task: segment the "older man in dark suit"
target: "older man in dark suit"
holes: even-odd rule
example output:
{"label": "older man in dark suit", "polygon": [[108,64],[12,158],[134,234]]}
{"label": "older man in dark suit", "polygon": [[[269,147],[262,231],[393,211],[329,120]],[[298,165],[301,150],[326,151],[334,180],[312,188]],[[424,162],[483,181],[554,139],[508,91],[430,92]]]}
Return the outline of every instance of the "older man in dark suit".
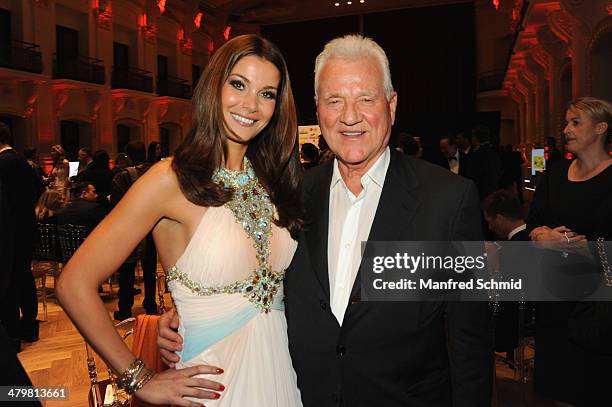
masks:
{"label": "older man in dark suit", "polygon": [[488,309],[485,303],[403,302],[361,302],[361,258],[360,245],[361,241],[476,240],[482,239],[478,199],[473,183],[453,175],[436,166],[390,151],[387,146],[395,116],[397,95],[393,90],[386,55],[374,41],[358,36],[349,36],[330,42],[317,59],[315,69],[315,95],[318,119],[324,136],[337,159],[307,172],[304,184],[306,228],[286,279],[286,304],[290,350],[305,406],[459,406],[474,407],[490,405],[492,370],[492,339]]}
{"label": "older man in dark suit", "polygon": [[[353,35],[331,41],[315,61],[315,96],[319,123],[324,137],[337,158],[306,172],[304,183],[305,229],[300,238],[298,248],[285,279],[285,299],[290,350],[304,406],[321,407],[341,406],[430,407],[489,407],[493,372],[493,343],[491,321],[486,303],[404,302],[361,302],[361,241],[482,240],[478,197],[473,183],[432,164],[390,151],[388,146],[398,98],[392,87],[388,62],[384,51],[372,40]],[[168,338],[167,319],[163,316],[159,334]]]}
{"label": "older man in dark suit", "polygon": [[31,342],[38,340],[38,321],[36,320],[38,309],[35,284],[31,270],[31,261],[35,222],[34,208],[37,192],[36,188],[37,184],[36,174],[23,157],[16,153],[10,145],[11,132],[7,125],[0,121],[0,183],[6,196],[5,213],[8,224],[8,230],[2,231],[11,242],[13,249],[8,258],[1,258],[4,287],[6,294],[0,297],[0,320],[4,326],[9,337],[13,338],[18,349],[20,340]]}

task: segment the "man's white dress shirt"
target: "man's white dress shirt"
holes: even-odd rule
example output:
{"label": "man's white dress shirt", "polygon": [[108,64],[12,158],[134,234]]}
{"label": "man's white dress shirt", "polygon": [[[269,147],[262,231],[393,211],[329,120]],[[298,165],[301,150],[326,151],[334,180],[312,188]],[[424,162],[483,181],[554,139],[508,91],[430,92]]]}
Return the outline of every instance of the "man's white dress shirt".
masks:
{"label": "man's white dress shirt", "polygon": [[337,159],[335,159],[330,189],[328,239],[328,270],[330,290],[330,308],[341,326],[362,257],[361,242],[367,241],[380,198],[390,160],[390,151],[388,146],[371,168],[361,178],[362,191],[357,197],[348,189],[340,173]]}
{"label": "man's white dress shirt", "polygon": [[459,163],[460,157],[460,153],[458,149],[457,149],[453,159],[448,159],[449,167],[450,171],[456,174],[460,173],[459,172],[459,168],[460,162]]}
{"label": "man's white dress shirt", "polygon": [[507,239],[510,240],[511,240],[514,235],[526,229],[527,224],[524,224],[514,229],[507,235]]}

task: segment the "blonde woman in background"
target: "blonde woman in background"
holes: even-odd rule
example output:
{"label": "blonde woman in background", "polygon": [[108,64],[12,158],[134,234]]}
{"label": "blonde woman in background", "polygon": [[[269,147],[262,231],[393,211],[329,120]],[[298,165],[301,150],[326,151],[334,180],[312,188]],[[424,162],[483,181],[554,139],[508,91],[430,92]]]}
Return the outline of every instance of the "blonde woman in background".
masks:
{"label": "blonde woman in background", "polygon": [[62,206],[64,202],[63,202],[61,193],[56,190],[50,189],[43,192],[38,201],[35,208],[35,212],[36,218],[38,222],[47,223],[55,223],[55,217],[56,213]]}
{"label": "blonde woman in background", "polygon": [[[564,130],[567,151],[573,154],[576,159],[557,161],[546,170],[538,184],[527,221],[532,241],[547,242],[548,248],[565,254],[574,265],[570,273],[553,273],[557,289],[562,295],[563,301],[537,303],[537,348],[535,356],[535,388],[537,392],[555,401],[555,406],[592,407],[610,405],[609,368],[612,363],[612,302],[581,302],[573,293],[589,292],[593,275],[599,281],[611,281],[612,276],[606,255],[589,249],[593,241],[612,241],[612,157],[608,154],[612,133],[612,104],[608,101],[591,97],[581,97],[570,102],[566,114],[566,126]],[[586,259],[596,254],[594,261],[600,274],[589,274],[589,264],[579,263],[582,259],[576,255],[584,254]],[[569,270],[567,263],[559,263],[563,270]],[[551,258],[561,261],[564,257],[555,254]],[[573,291],[568,288],[580,287],[580,291]]]}
{"label": "blonde woman in background", "polygon": [[53,162],[53,166],[52,170],[46,179],[50,189],[58,191],[61,195],[64,202],[68,202],[69,184],[69,162],[65,158],[65,151],[61,145],[52,145],[50,152]]}

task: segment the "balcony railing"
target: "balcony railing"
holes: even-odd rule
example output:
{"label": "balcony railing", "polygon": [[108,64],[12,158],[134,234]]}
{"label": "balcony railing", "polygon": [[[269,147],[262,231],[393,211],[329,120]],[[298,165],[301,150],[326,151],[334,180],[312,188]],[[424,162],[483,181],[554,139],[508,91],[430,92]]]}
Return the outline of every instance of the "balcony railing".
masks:
{"label": "balcony railing", "polygon": [[157,87],[157,94],[161,96],[169,96],[186,99],[191,99],[191,88],[188,81],[186,80],[170,76],[166,78],[158,78]]}
{"label": "balcony railing", "polygon": [[0,44],[0,67],[4,67],[24,71],[36,73],[41,73],[43,69],[41,54],[39,50],[39,45],[31,43],[14,40],[9,43]]}
{"label": "balcony railing", "polygon": [[146,92],[153,92],[153,80],[152,73],[148,71],[130,67],[126,69],[120,69],[114,68],[112,76],[112,88],[131,89]]}
{"label": "balcony railing", "polygon": [[478,91],[483,92],[495,90],[500,90],[502,87],[505,74],[505,70],[497,70],[485,72],[480,75],[478,79]]}
{"label": "balcony railing", "polygon": [[81,56],[77,56],[76,58],[58,58],[56,54],[54,57],[54,70],[53,75],[54,79],[71,79],[86,82],[101,84],[105,84],[105,74],[103,60]]}

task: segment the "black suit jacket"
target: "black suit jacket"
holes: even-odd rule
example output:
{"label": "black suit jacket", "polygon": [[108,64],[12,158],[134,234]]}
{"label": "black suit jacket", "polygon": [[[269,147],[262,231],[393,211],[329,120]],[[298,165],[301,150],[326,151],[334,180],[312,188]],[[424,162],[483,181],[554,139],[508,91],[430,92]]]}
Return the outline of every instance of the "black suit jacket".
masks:
{"label": "black suit jacket", "polygon": [[462,175],[474,181],[478,190],[479,194],[481,200],[493,192],[499,189],[501,176],[501,162],[497,153],[491,145],[483,144],[476,150],[471,152],[468,157],[467,166]]}
{"label": "black suit jacket", "polygon": [[[330,311],[327,263],[329,190],[333,162],[328,162],[306,173],[304,187],[304,201],[306,212],[306,230],[301,234],[298,248],[285,280],[286,306],[290,350],[305,407],[343,406],[428,407],[489,407],[493,369],[493,341],[490,315],[486,303],[396,302],[360,302],[360,274],[356,279],[342,327]],[[478,199],[473,183],[451,174],[440,167],[391,151],[391,160],[369,237],[370,241],[417,240],[482,240]]]}
{"label": "black suit jacket", "polygon": [[[459,152],[459,168],[458,175],[465,176],[463,177],[467,176],[468,171],[469,160],[469,156],[460,151]],[[444,167],[450,171],[450,161],[447,160],[449,159],[445,159],[445,163]]]}
{"label": "black suit jacket", "polygon": [[76,198],[57,213],[57,224],[62,225],[69,224],[85,226],[87,235],[102,221],[106,214],[106,211],[102,205],[95,201],[88,201],[80,198]]}
{"label": "black suit jacket", "polygon": [[0,178],[2,181],[6,195],[8,208],[10,210],[11,216],[19,218],[18,222],[26,222],[29,224],[34,224],[34,209],[37,197],[37,182],[36,173],[23,157],[15,152],[12,148],[0,153]]}
{"label": "black suit jacket", "polygon": [[531,232],[527,229],[525,229],[521,231],[514,234],[510,240],[511,241],[529,241],[531,240],[529,234]]}

